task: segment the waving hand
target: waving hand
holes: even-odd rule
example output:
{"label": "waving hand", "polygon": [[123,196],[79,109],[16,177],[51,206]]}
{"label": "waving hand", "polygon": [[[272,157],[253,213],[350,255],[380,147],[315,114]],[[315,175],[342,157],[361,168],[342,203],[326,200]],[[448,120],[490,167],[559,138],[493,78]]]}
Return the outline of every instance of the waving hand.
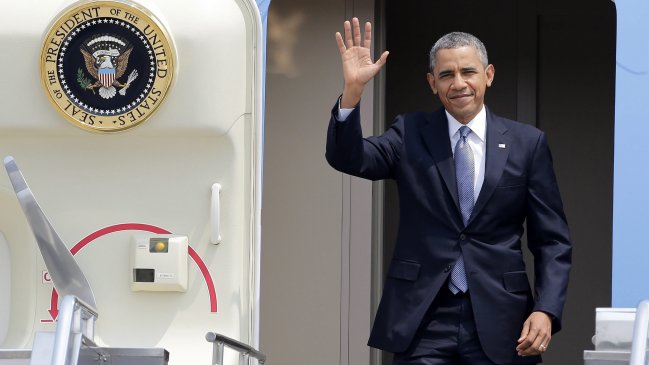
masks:
{"label": "waving hand", "polygon": [[351,108],[355,106],[359,103],[364,87],[379,71],[386,61],[389,52],[385,51],[376,62],[372,61],[370,50],[372,38],[371,23],[365,23],[364,36],[361,43],[361,32],[358,18],[353,18],[351,24],[348,20],[344,22],[345,40],[340,32],[336,32],[336,39],[341,56],[342,62],[344,81],[345,84],[341,101],[341,107],[346,108]]}

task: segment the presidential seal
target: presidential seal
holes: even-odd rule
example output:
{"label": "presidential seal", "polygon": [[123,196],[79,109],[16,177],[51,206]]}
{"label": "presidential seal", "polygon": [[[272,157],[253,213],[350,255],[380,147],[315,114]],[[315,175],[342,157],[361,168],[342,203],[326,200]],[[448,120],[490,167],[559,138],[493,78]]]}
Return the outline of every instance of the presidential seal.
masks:
{"label": "presidential seal", "polygon": [[136,4],[122,1],[87,1],[76,4],[64,11],[57,18],[45,36],[41,56],[41,76],[47,95],[56,108],[72,123],[87,130],[102,132],[114,132],[131,128],[147,120],[162,103],[168,92],[174,76],[175,54],[171,39],[162,25],[150,12]]}

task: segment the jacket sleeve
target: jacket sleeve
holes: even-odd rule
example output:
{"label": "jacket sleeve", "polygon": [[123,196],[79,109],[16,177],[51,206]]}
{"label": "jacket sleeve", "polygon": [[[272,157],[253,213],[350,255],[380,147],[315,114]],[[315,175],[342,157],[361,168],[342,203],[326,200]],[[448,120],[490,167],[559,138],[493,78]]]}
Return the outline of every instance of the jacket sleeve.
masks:
{"label": "jacket sleeve", "polygon": [[544,134],[542,132],[538,138],[528,173],[528,202],[527,213],[528,245],[534,257],[535,282],[534,287],[535,311],[544,311],[553,317],[552,331],[556,332],[560,330],[563,307],[565,302],[571,263],[571,245],[568,227],[552,163],[552,157]]}
{"label": "jacket sleeve", "polygon": [[372,180],[376,180],[394,177],[394,169],[399,159],[399,151],[402,140],[403,121],[400,116],[390,129],[380,136],[363,138],[360,119],[360,108],[357,106],[344,122],[336,119],[338,107],[337,103],[332,110],[328,128],[325,157],[329,164],[337,170],[351,175]]}

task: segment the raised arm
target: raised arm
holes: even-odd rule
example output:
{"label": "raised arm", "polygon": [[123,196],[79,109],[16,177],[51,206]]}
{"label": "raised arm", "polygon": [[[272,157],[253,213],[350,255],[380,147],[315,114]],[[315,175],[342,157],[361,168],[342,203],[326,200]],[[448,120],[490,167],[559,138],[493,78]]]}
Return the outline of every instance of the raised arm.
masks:
{"label": "raised arm", "polygon": [[341,56],[344,80],[344,87],[340,106],[343,108],[354,108],[360,101],[363,90],[365,86],[379,71],[385,63],[388,56],[389,52],[385,51],[376,62],[373,62],[370,51],[372,40],[371,22],[365,22],[364,36],[362,39],[359,21],[355,16],[351,21],[344,21],[344,32],[345,36],[344,40],[340,32],[336,32],[335,36]]}

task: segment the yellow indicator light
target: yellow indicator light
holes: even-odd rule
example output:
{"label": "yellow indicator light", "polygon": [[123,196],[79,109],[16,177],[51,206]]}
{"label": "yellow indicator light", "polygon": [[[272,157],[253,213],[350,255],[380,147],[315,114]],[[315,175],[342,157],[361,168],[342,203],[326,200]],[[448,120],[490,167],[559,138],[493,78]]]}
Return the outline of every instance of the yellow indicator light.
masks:
{"label": "yellow indicator light", "polygon": [[156,252],[161,252],[166,251],[166,243],[161,241],[159,241],[155,244],[154,248]]}
{"label": "yellow indicator light", "polygon": [[169,249],[169,243],[167,238],[163,238],[160,237],[156,238],[151,238],[149,241],[149,252],[152,253],[167,253]]}

